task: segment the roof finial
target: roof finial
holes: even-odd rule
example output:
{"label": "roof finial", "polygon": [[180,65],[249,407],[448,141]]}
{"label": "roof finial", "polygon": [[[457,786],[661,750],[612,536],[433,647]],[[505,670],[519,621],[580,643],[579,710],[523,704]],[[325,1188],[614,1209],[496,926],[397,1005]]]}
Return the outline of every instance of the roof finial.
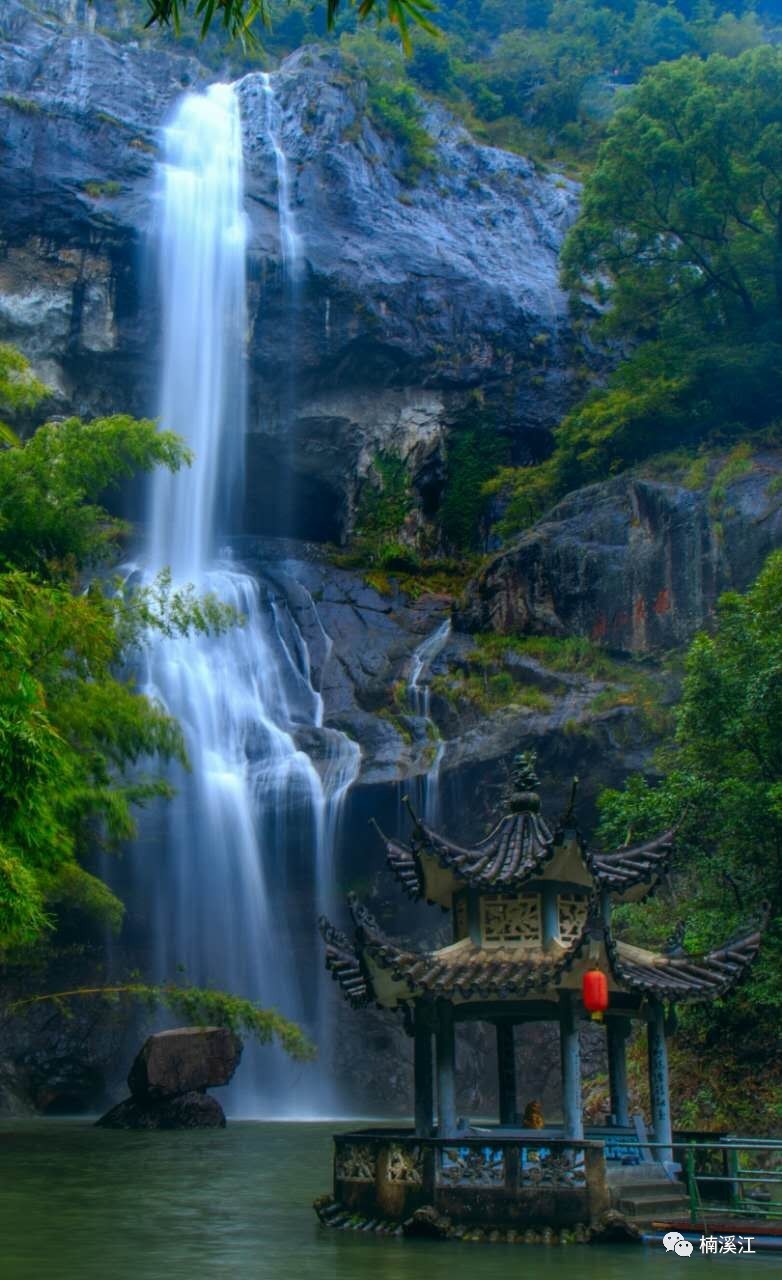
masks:
{"label": "roof finial", "polygon": [[531,812],[538,812],[540,808],[540,798],[537,791],[539,780],[536,769],[537,754],[533,749],[517,754],[514,758],[511,769],[511,782],[508,795],[510,811],[514,813]]}
{"label": "roof finial", "polygon": [[566,826],[574,821],[574,812],[577,793],[580,782],[578,775],[574,775],[572,780],[570,796],[568,806],[562,820],[563,826]]}

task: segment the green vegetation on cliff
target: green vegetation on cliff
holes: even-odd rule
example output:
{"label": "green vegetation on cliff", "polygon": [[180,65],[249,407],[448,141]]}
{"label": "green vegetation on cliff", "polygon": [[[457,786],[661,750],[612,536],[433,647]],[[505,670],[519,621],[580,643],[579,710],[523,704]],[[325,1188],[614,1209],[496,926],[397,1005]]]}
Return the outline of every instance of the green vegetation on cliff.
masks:
{"label": "green vegetation on cliff", "polygon": [[689,651],[674,741],[660,749],[656,763],[663,776],[656,786],[640,775],[632,778],[623,792],[607,791],[601,799],[602,835],[610,846],[678,824],[674,907],[663,894],[642,907],[626,907],[616,914],[630,940],[659,946],[668,936],[676,913],[686,922],[685,947],[694,951],[706,949],[761,915],[765,903],[769,921],[761,952],[749,977],[727,1000],[684,1010],[689,1058],[705,1048],[715,1060],[728,1061],[738,1084],[766,1068],[766,1084],[776,1085],[771,1102],[778,1112],[756,1117],[756,1122],[778,1124],[782,1118],[782,1081],[779,1074],[778,1038],[782,1004],[779,975],[782,958],[782,552],[776,552],[746,595],[731,593],[721,597],[714,634],[699,634]]}
{"label": "green vegetation on cliff", "polygon": [[[105,492],[135,474],[162,465],[174,471],[190,459],[180,439],[151,422],[118,415],[85,423],[74,418],[41,426],[25,443],[8,426],[0,424],[0,771],[0,958],[19,967],[34,962],[34,944],[53,931],[62,912],[76,911],[118,928],[123,906],[104,883],[84,868],[82,861],[134,835],[134,808],[172,791],[160,768],[169,759],[188,764],[181,730],[160,705],[136,690],[127,663],[151,627],[171,636],[237,624],[235,615],[211,596],[197,597],[190,588],[174,591],[165,572],[150,587],[128,590],[108,573],[126,527],[101,505]],[[81,989],[32,997],[25,1006],[42,999],[129,998],[165,1006],[191,1021],[225,1020],[265,1042],[275,1037],[293,1057],[312,1057],[312,1045],[284,1016],[224,993],[172,985],[150,987],[135,980],[114,988]],[[0,346],[0,407],[12,418],[32,408],[47,393],[17,351]]]}
{"label": "green vegetation on cliff", "polygon": [[660,451],[733,440],[772,426],[778,418],[782,381],[782,50],[764,47],[737,57],[685,58],[650,71],[614,118],[585,189],[581,213],[567,241],[563,257],[565,278],[573,293],[577,313],[599,315],[595,333],[636,347],[607,382],[569,413],[557,429],[552,457],[537,466],[507,470],[489,483],[488,492],[503,492],[509,499],[501,529],[507,535],[529,523],[556,498],[577,486],[600,480]]}

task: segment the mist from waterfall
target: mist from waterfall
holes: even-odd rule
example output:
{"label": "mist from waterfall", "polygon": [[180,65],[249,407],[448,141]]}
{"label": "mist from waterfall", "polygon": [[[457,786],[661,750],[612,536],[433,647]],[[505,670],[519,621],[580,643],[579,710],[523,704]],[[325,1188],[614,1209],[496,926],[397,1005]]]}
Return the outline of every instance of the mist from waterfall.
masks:
{"label": "mist from waterfall", "polygon": [[[245,275],[247,224],[243,206],[242,132],[238,97],[232,85],[214,85],[204,93],[184,96],[164,134],[157,201],[159,283],[162,309],[161,423],[184,437],[194,454],[193,466],[175,475],[160,471],[151,482],[149,527],[140,569],[148,577],[170,565],[174,585],[189,583],[233,606],[245,622],[220,635],[149,639],[141,686],[181,721],[192,771],[171,770],[177,796],[153,819],[162,847],[151,861],[148,851],[133,862],[154,918],[157,976],[170,979],[181,965],[189,982],[226,989],[277,1008],[323,1038],[312,996],[314,967],[323,968],[315,943],[314,918],[329,903],[333,847],[342,802],[359,769],[360,749],[339,732],[323,728],[323,699],[313,686],[308,645],[284,594],[274,582],[249,574],[220,548],[220,539],[237,529],[242,494],[246,391]],[[277,1051],[248,1052],[230,1092],[229,1109],[240,1114],[297,1115],[335,1110],[326,1060],[320,1070],[297,1074]],[[313,897],[310,953],[303,956],[301,934],[293,930],[289,908],[293,870],[306,881]],[[286,189],[279,183],[282,257],[299,249]],[[320,770],[296,742],[299,729],[317,737]],[[271,142],[279,175],[280,149],[276,136]],[[140,833],[148,843],[149,822]]]}

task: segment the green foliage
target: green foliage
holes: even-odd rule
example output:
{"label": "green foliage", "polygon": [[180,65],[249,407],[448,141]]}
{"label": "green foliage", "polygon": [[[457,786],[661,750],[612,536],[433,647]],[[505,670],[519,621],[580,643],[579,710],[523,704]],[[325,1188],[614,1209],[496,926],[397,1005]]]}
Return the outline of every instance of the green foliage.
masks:
{"label": "green foliage", "polygon": [[[33,408],[46,396],[47,388],[32,374],[29,363],[21,354],[9,345],[0,343],[0,401],[4,414],[13,418]],[[19,441],[11,426],[0,420],[0,447],[17,445]]]}
{"label": "green foliage", "polygon": [[605,478],[658,452],[684,447],[694,449],[710,440],[736,440],[775,420],[782,391],[782,238],[779,234],[779,211],[782,206],[782,50],[763,47],[734,58],[685,59],[658,67],[646,76],[611,123],[596,166],[587,183],[581,214],[563,250],[565,277],[580,304],[589,296],[603,309],[599,328],[642,342],[601,389],[593,392],[567,415],[555,432],[555,453],[541,465],[502,473],[491,484],[509,498],[501,530],[507,536],[529,524],[555,499],[576,486]]}
{"label": "green foliage", "polygon": [[[117,415],[86,424],[75,418],[42,426],[22,448],[0,451],[0,563],[53,577],[67,577],[74,567],[105,563],[115,551],[118,539],[126,529],[124,523],[109,516],[99,502],[101,495],[132,475],[162,465],[175,470],[190,459],[186,447],[173,433],[159,430],[154,422]],[[33,398],[38,390],[28,382],[13,385],[15,394]],[[7,398],[0,380],[0,400]]]}
{"label": "green foliage", "polygon": [[[729,1000],[685,1014],[700,1039],[716,1044],[722,1035],[737,1057],[777,1040],[782,1009],[782,994],[778,979],[782,953],[782,552],[772,555],[754,586],[744,596],[729,592],[719,603],[715,633],[698,635],[690,648],[673,744],[661,751],[656,764],[664,776],[655,787],[640,775],[632,777],[623,792],[607,791],[601,796],[602,835],[609,844],[639,837],[678,822],[676,876],[677,894],[686,905],[686,947],[698,952],[722,941],[731,930],[744,926],[765,900],[770,904],[771,917],[760,956],[749,978]],[[655,942],[670,928],[671,908],[661,899],[646,906],[623,908],[624,926],[632,938]]]}
{"label": "green foliage", "polygon": [[105,181],[88,181],[83,184],[83,189],[88,196],[93,199],[108,198],[115,197],[121,193],[121,184],[113,180]]}
{"label": "green foliage", "polygon": [[716,55],[705,61],[690,57],[658,68],[644,77],[627,104],[616,113],[586,189],[582,210],[564,253],[565,279],[573,288],[590,291],[608,304],[607,323],[623,332],[664,337],[672,321],[676,333],[686,321],[698,332],[753,331],[765,320],[777,317],[781,299],[777,221],[782,185],[782,52],[768,46],[731,59]]}
{"label": "green foliage", "polygon": [[418,567],[413,551],[400,543],[400,536],[405,520],[412,508],[412,497],[409,479],[404,462],[400,456],[392,453],[379,453],[374,457],[370,475],[363,481],[356,514],[354,541],[351,550],[351,556],[354,562],[377,567],[385,571],[396,567],[408,571]]}
{"label": "green foliage", "polygon": [[[148,422],[117,416],[85,424],[75,419],[44,425],[24,444],[14,438],[0,453],[0,778],[0,949],[30,941],[51,923],[50,907],[71,902],[118,925],[122,907],[108,890],[79,867],[79,858],[89,849],[127,839],[134,832],[133,808],[169,791],[166,781],[141,765],[152,759],[186,759],[180,730],[160,706],[142,696],[119,673],[128,652],[151,626],[170,635],[232,624],[233,615],[212,598],[198,599],[191,590],[174,591],[167,573],[145,589],[127,591],[109,578],[84,583],[80,574],[97,564],[105,565],[123,528],[99,503],[99,495],[122,479],[161,463],[176,469],[188,456],[179,439]],[[23,359],[8,348],[0,348],[0,402],[15,411],[31,408],[46,393]]]}
{"label": "green foliage", "polygon": [[478,403],[472,425],[456,428],[448,438],[445,489],[441,510],[441,527],[446,543],[458,552],[465,553],[476,550],[480,542],[480,518],[486,506],[485,484],[507,458],[509,450],[509,438],[499,430],[492,416],[483,412]]}
{"label": "green foliage", "polygon": [[405,161],[399,176],[407,185],[414,185],[423,172],[433,170],[435,159],[434,142],[423,123],[424,114],[418,94],[407,79],[403,58],[397,47],[364,31],[354,35],[344,35],[339,42],[343,65],[353,74],[366,80],[366,111],[380,133],[394,140],[404,149]]}
{"label": "green foliage", "polygon": [[8,1015],[18,1015],[39,1004],[53,1004],[65,1013],[72,1001],[100,999],[112,1004],[122,1001],[141,1003],[151,1010],[163,1007],[188,1023],[202,1026],[213,1025],[225,1026],[237,1033],[245,1032],[261,1044],[277,1042],[291,1058],[301,1061],[312,1060],[316,1055],[316,1049],[296,1024],[291,1022],[275,1010],[262,1008],[250,1000],[208,988],[187,987],[173,984],[151,985],[134,980],[123,984],[46,993],[17,1001],[7,1006],[4,1011]]}
{"label": "green foliage", "polygon": [[550,671],[557,672],[580,673],[594,679],[621,679],[627,675],[627,666],[613,659],[602,649],[585,638],[576,636],[562,637],[486,633],[475,636],[475,648],[469,656],[471,661],[487,663],[504,659],[509,653],[537,660]]}
{"label": "green foliage", "polygon": [[457,708],[460,703],[467,703],[485,715],[505,708],[545,713],[551,709],[553,699],[534,685],[526,685],[516,680],[510,672],[484,669],[480,672],[462,671],[435,676],[431,682],[431,690]]}
{"label": "green foliage", "polygon": [[[183,17],[191,11],[200,22],[200,34],[202,38],[209,32],[211,25],[219,21],[228,35],[245,43],[252,40],[252,29],[255,22],[268,28],[271,24],[273,9],[269,0],[146,0],[147,25],[171,26],[178,34],[181,30]],[[359,18],[364,21],[370,14],[380,22],[387,20],[398,30],[401,41],[406,50],[410,48],[409,22],[431,32],[436,30],[426,15],[435,8],[431,0],[360,0],[356,7]],[[333,29],[341,7],[341,0],[326,0],[326,20],[328,30]],[[355,0],[348,0],[351,7]]]}
{"label": "green foliage", "polygon": [[3,94],[0,98],[0,102],[24,115],[36,115],[40,113],[42,109],[40,105],[33,100],[22,97],[12,94]]}

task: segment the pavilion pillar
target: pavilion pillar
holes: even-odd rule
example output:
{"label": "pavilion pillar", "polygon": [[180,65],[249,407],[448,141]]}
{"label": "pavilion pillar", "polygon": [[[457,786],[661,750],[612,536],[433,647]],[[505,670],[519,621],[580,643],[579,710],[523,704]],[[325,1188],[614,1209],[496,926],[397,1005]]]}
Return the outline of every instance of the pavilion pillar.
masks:
{"label": "pavilion pillar", "polygon": [[569,991],[560,992],[560,1040],[564,1133],[564,1137],[579,1140],[583,1139],[583,1123],[581,1093],[581,1065],[578,1021],[575,1013],[572,995]]}
{"label": "pavilion pillar", "polygon": [[449,1003],[443,1001],[438,1008],[436,1039],[437,1053],[438,1113],[438,1136],[450,1138],[456,1135],[455,1057],[455,1039],[453,1009]]}
{"label": "pavilion pillar", "polygon": [[655,1142],[664,1145],[656,1150],[656,1159],[662,1161],[672,1161],[672,1128],[670,1102],[668,1060],[666,1043],[664,1010],[662,1004],[656,999],[651,1001],[647,1029],[650,1096]]}
{"label": "pavilion pillar", "polygon": [[606,1022],[611,1114],[613,1123],[617,1126],[626,1127],[630,1124],[629,1113],[626,1053],[626,1045],[632,1025],[627,1017],[608,1017]]}
{"label": "pavilion pillar", "polygon": [[499,1097],[499,1114],[500,1124],[504,1126],[515,1126],[518,1122],[518,1110],[515,1047],[515,1028],[513,1023],[501,1021],[496,1023]]}
{"label": "pavilion pillar", "polygon": [[550,949],[553,943],[558,942],[560,937],[559,912],[557,890],[556,886],[550,883],[544,885],[541,896],[542,902],[542,923],[544,948]]}
{"label": "pavilion pillar", "polygon": [[415,1131],[417,1136],[432,1137],[434,1128],[434,1104],[432,1024],[429,1010],[417,1003],[414,1018],[414,1105]]}

